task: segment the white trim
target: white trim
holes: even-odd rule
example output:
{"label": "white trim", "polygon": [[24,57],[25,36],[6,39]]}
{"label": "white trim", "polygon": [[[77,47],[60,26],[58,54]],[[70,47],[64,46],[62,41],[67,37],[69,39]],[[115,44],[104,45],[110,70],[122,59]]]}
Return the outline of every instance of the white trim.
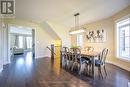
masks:
{"label": "white trim", "polygon": [[129,68],[124,65],[124,66],[119,64],[119,63],[114,62],[110,61],[107,61],[107,63],[109,63],[121,68],[130,72],[130,66]]}
{"label": "white trim", "polygon": [[130,14],[127,15],[115,21],[115,50],[116,50],[115,54],[117,59],[127,62],[130,62],[130,60],[128,60],[124,58],[119,56],[119,51],[118,53],[119,49],[119,45],[118,43],[119,41],[119,36],[118,38],[119,34],[118,32],[120,31],[117,29],[117,23],[123,22],[122,21],[127,19],[130,20]]}
{"label": "white trim", "polygon": [[6,65],[12,63],[8,61],[6,61],[6,63],[5,61],[3,65]]}
{"label": "white trim", "polygon": [[46,58],[52,58],[49,56],[38,56],[40,57],[36,57],[35,59]]}
{"label": "white trim", "polygon": [[130,87],[130,82],[128,82],[128,87]]}
{"label": "white trim", "polygon": [[124,59],[122,58],[124,57],[117,57],[117,59],[122,61],[130,63],[130,60]]}
{"label": "white trim", "polygon": [[119,22],[125,19],[130,18],[130,14],[129,14],[125,16],[124,16],[119,19],[116,20],[115,23]]}
{"label": "white trim", "polygon": [[0,72],[4,71],[3,70],[3,66],[1,69],[0,67]]}

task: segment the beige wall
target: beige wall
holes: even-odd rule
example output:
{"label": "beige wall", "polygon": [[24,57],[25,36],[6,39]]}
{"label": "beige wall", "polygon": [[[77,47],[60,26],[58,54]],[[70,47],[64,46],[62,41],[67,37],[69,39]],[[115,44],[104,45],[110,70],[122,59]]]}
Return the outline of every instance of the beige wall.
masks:
{"label": "beige wall", "polygon": [[102,50],[100,49],[106,48],[110,49],[109,50],[107,61],[111,61],[112,57],[113,59],[114,53],[114,45],[113,47],[114,41],[114,37],[113,39],[114,35],[114,28],[113,30],[114,26],[113,28],[113,23],[112,19],[108,18],[109,19],[104,19],[104,20],[93,23],[86,25],[83,26],[88,30],[86,31],[93,30],[104,29],[106,32],[106,37],[107,37],[105,42],[103,43],[88,43],[86,40],[86,38],[84,42],[85,42],[84,45],[87,46],[93,46],[95,50],[100,51]]}
{"label": "beige wall", "polygon": [[[94,30],[103,29],[107,32],[106,36],[107,34],[106,38],[107,36],[106,40],[107,39],[104,43],[91,43],[87,42],[86,35],[84,32],[83,36],[84,34],[84,48],[86,46],[90,46],[95,47],[93,48],[97,51],[101,51],[101,49],[106,48],[110,49],[109,50],[108,57],[110,57],[106,60],[109,61],[113,58],[114,54],[114,45],[113,47],[114,41],[114,37],[113,39],[114,35],[113,22],[111,18],[107,18],[109,19],[105,19],[94,23],[83,25],[84,28],[86,28],[86,32],[90,30]],[[76,35],[74,35],[71,37],[72,43],[72,45],[76,45]]]}
{"label": "beige wall", "polygon": [[[123,10],[119,12],[113,16],[112,17],[114,24],[114,30],[115,30],[115,25],[116,21],[117,21],[123,18],[124,17],[128,16],[129,15],[130,15],[130,6],[129,6]],[[128,62],[129,61],[124,61],[117,58],[116,57],[116,53],[115,54],[115,58],[114,56],[113,61],[111,61],[112,63],[121,67],[129,71],[130,71],[130,61]],[[114,45],[115,53],[116,51],[116,37],[114,37],[115,41],[114,39]],[[114,31],[115,33],[116,34],[116,32]],[[130,16],[129,16],[129,17],[130,17]],[[116,35],[115,35],[115,36],[116,36]]]}
{"label": "beige wall", "polygon": [[[118,65],[118,66],[130,71],[130,62],[124,61],[122,61],[116,58],[116,52],[115,54],[116,50],[116,44],[115,39],[116,41],[115,35],[116,31],[115,33],[115,21],[121,18],[122,17],[127,15],[130,14],[130,6],[128,7],[127,8],[123,10],[111,17],[101,20],[96,22],[83,25],[84,28],[85,26],[86,30],[86,31],[91,30],[104,29],[106,30],[107,38],[106,37],[107,41],[103,43],[88,43],[86,40],[85,34],[84,37],[84,45],[87,46],[92,46],[96,49],[94,50],[100,50],[104,48],[108,48],[109,50],[108,56],[107,58],[107,62],[114,63],[112,64]],[[71,36],[71,44],[76,44],[76,36]]]}

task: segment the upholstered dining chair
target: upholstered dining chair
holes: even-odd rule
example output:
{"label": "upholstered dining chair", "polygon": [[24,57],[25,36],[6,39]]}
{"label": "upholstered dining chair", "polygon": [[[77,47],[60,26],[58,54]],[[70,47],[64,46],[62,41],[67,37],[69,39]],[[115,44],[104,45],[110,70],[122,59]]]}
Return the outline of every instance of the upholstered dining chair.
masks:
{"label": "upholstered dining chair", "polygon": [[[81,65],[80,69],[79,74],[84,73],[82,72],[89,74],[91,66],[91,61],[89,57],[91,56],[84,56],[86,57],[81,57]],[[91,46],[87,46],[85,47],[84,47],[83,51],[90,51],[88,52],[93,51],[94,51],[94,48]]]}
{"label": "upholstered dining chair", "polygon": [[86,73],[88,73],[89,69],[88,70],[89,66],[88,68],[89,64],[89,61],[85,59],[87,58],[85,57],[86,58],[82,57],[81,58],[80,67],[79,74]]}
{"label": "upholstered dining chair", "polygon": [[102,69],[103,67],[106,77],[107,75],[107,73],[105,65],[106,65],[106,58],[108,53],[108,49],[106,48],[104,48],[100,54],[98,59],[96,60],[95,61],[95,66],[99,68],[98,69],[99,77],[100,75],[102,79],[103,77],[102,73]]}

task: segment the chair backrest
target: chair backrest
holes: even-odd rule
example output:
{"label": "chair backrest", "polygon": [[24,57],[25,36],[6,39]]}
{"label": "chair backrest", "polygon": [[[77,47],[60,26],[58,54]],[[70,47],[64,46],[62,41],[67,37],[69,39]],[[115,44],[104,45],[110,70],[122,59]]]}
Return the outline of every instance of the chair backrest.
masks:
{"label": "chair backrest", "polygon": [[108,49],[106,48],[104,48],[101,53],[100,56],[100,58],[99,58],[104,65],[105,63],[108,52]]}
{"label": "chair backrest", "polygon": [[62,47],[62,57],[63,55],[66,60],[68,57],[69,48],[67,47]]}
{"label": "chair backrest", "polygon": [[69,52],[69,48],[67,47],[62,47],[62,51],[65,52]]}
{"label": "chair backrest", "polygon": [[81,55],[81,50],[78,48],[71,48],[70,51],[72,53],[73,57],[73,61],[78,61],[78,58],[80,61]]}

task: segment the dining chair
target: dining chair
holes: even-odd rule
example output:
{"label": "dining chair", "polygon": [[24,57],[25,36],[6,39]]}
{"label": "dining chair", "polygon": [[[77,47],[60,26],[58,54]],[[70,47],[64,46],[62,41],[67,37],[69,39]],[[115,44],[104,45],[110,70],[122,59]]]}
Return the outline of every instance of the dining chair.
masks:
{"label": "dining chair", "polygon": [[106,58],[108,53],[108,49],[106,48],[104,48],[100,54],[98,59],[95,60],[95,66],[98,67],[98,72],[100,77],[101,76],[103,78],[102,72],[102,68],[103,68],[106,76],[107,76],[107,73],[105,65],[106,63]]}
{"label": "dining chair", "polygon": [[[80,74],[84,72],[85,73],[89,74],[90,72],[91,65],[91,61],[89,57],[91,56],[84,56],[86,57],[81,57],[81,67],[79,73]],[[94,48],[90,46],[86,46],[84,49],[84,51],[89,51],[87,52],[94,51]]]}
{"label": "dining chair", "polygon": [[73,65],[75,58],[74,52],[74,48],[70,48],[69,50],[68,59],[69,60],[68,63],[69,64],[68,69],[71,69]]}
{"label": "dining chair", "polygon": [[78,48],[71,48],[72,52],[72,59],[73,63],[71,69],[72,72],[74,69],[78,69],[78,72],[80,70],[80,66],[81,56],[81,50]]}
{"label": "dining chair", "polygon": [[81,57],[80,67],[79,74],[86,73],[88,74],[89,69],[88,65],[89,67],[89,62],[86,58],[88,57]]}
{"label": "dining chair", "polygon": [[66,68],[67,66],[68,68],[68,58],[69,48],[67,47],[62,47],[62,66]]}

